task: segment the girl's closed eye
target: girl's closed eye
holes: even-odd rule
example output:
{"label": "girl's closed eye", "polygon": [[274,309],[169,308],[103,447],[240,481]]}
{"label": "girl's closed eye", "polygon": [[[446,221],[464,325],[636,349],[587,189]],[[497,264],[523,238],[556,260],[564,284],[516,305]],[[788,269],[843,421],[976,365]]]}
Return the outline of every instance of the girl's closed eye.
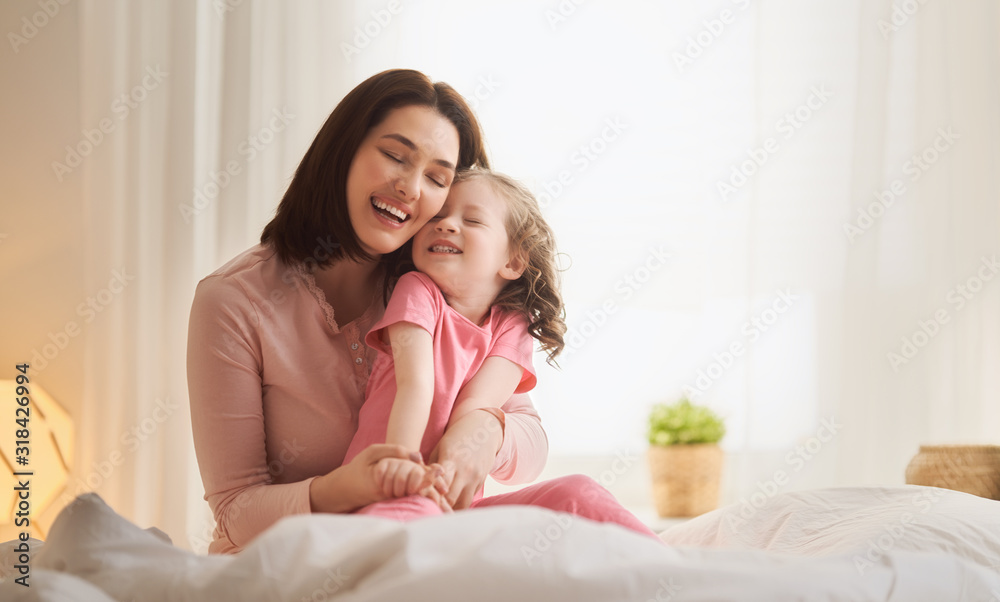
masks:
{"label": "girl's closed eye", "polygon": [[385,151],[383,149],[382,153],[388,158],[393,161],[397,163],[401,163],[403,162],[401,158],[395,154],[387,151]]}

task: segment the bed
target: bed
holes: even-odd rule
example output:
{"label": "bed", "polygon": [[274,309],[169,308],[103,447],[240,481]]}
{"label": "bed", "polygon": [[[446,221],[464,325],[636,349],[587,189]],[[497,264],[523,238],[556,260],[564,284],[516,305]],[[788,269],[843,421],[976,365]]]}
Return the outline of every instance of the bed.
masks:
{"label": "bed", "polygon": [[487,508],[400,524],[372,517],[325,515],[294,516],[281,520],[237,556],[202,556],[177,548],[156,529],[143,529],[117,514],[95,494],[81,495],[58,516],[45,542],[33,542],[30,589],[12,583],[12,541],[0,546],[4,578],[0,586],[1,600],[184,600],[227,601],[317,600],[356,601],[395,600],[572,601],[834,600],[946,601],[1000,602],[1000,502],[944,489],[905,486],[885,488],[842,488],[784,493],[728,506],[673,527],[660,534],[663,544],[620,528],[530,507]]}

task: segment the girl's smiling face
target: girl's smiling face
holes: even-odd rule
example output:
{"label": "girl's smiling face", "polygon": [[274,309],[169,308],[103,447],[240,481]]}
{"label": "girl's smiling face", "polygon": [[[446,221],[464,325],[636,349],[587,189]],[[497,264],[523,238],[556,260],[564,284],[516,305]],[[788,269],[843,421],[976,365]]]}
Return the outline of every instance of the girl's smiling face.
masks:
{"label": "girl's smiling face", "polygon": [[413,260],[417,269],[426,274],[441,288],[446,298],[461,298],[467,301],[484,301],[490,304],[508,281],[517,279],[521,273],[517,260],[511,256],[506,225],[507,210],[506,203],[487,182],[480,178],[474,178],[454,185],[440,210],[415,236],[413,242]]}
{"label": "girl's smiling face", "polygon": [[391,110],[382,122],[370,130],[356,152],[349,169],[346,186],[348,211],[352,226],[363,250],[375,257],[397,250],[439,211],[446,198],[454,176],[459,153],[459,135],[454,125],[432,108],[415,105]]}

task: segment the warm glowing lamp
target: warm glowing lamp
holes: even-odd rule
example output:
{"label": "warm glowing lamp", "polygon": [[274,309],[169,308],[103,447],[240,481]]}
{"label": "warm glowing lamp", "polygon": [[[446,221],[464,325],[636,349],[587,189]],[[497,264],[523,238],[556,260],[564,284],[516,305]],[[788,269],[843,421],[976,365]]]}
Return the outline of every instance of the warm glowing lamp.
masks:
{"label": "warm glowing lamp", "polygon": [[[0,525],[13,526],[18,508],[18,493],[15,489],[19,482],[30,480],[30,508],[28,517],[35,532],[42,532],[35,520],[52,502],[66,485],[73,457],[73,427],[70,417],[48,393],[34,381],[22,384],[12,380],[0,381],[0,506],[4,514],[0,518]],[[17,415],[18,399],[24,396],[18,393],[18,386],[27,387],[30,401],[27,425],[29,437],[27,464],[18,463],[17,430],[23,428],[15,420],[25,417],[23,412]],[[18,472],[31,472],[30,476],[14,475]]]}

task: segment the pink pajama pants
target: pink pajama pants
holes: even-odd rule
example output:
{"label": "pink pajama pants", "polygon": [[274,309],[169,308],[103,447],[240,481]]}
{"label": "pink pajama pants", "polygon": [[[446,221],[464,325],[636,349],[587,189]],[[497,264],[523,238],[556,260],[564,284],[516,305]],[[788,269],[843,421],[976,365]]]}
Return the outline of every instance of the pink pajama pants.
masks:
{"label": "pink pajama pants", "polygon": [[[479,499],[472,502],[470,509],[502,505],[529,505],[571,514],[598,522],[614,523],[660,541],[658,536],[632,514],[619,504],[612,494],[591,478],[581,475],[572,475],[546,481],[512,492]],[[443,514],[437,504],[424,497],[415,495],[373,503],[361,509],[356,513],[404,521]]]}

